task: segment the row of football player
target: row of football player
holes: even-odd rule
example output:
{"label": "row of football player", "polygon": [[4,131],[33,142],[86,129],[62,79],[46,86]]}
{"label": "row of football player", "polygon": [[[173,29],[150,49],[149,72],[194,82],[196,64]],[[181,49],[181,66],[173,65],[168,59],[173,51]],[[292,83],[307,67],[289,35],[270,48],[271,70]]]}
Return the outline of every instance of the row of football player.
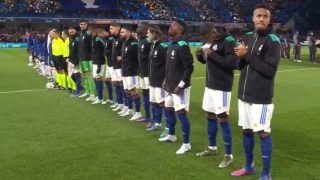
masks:
{"label": "row of football player", "polygon": [[[81,32],[79,38],[78,55],[79,59],[79,68],[84,78],[87,92],[80,97],[87,97],[87,100],[93,100],[95,96],[90,89],[90,82],[94,82],[92,76],[95,80],[98,97],[102,86],[103,67],[98,54],[100,50],[104,50],[108,70],[105,76],[107,82],[112,81],[116,91],[116,105],[114,110],[123,110],[124,114],[133,115],[133,101],[137,112],[140,112],[140,100],[137,89],[139,80],[144,97],[144,104],[152,102],[152,123],[150,128],[156,129],[160,126],[162,113],[164,112],[166,122],[167,134],[158,140],[162,142],[168,141],[173,142],[178,141],[175,135],[176,115],[180,121],[183,139],[183,143],[175,154],[183,154],[192,149],[189,141],[190,125],[188,117],[191,83],[191,75],[193,71],[193,58],[188,44],[183,38],[187,26],[182,20],[174,20],[169,29],[168,33],[172,40],[170,45],[161,42],[161,30],[156,26],[148,26],[143,24],[137,28],[138,40],[132,36],[133,30],[129,27],[112,24],[110,28],[110,36],[104,41],[106,34],[102,29],[97,30],[97,38],[93,32],[87,32],[88,23],[84,20],[80,24]],[[254,131],[260,135],[263,161],[263,169],[260,179],[271,179],[270,168],[272,143],[271,145],[270,127],[273,109],[272,101],[274,78],[280,58],[280,45],[278,37],[271,33],[273,27],[270,27],[271,17],[270,9],[264,5],[256,6],[252,19],[255,25],[256,31],[248,33],[244,36],[242,44],[236,44],[235,40],[222,28],[215,27],[211,24],[202,25],[201,33],[206,44],[202,48],[197,50],[196,54],[199,61],[207,64],[206,83],[202,107],[207,112],[209,147],[195,155],[200,156],[213,155],[217,153],[216,138],[218,124],[220,124],[225,148],[225,157],[218,167],[222,168],[230,166],[233,162],[231,129],[229,121],[229,111],[234,69],[241,69],[239,85],[239,124],[243,129],[243,139],[246,161],[245,167],[230,174],[234,176],[254,175],[256,171],[253,161]],[[73,61],[70,47],[70,56],[65,60],[73,65],[73,75],[78,73],[77,64]],[[58,64],[54,67],[63,74],[65,69]],[[150,51],[145,54],[147,43],[150,47]],[[146,55],[146,67],[142,59],[143,55]],[[150,115],[146,115],[144,121],[150,121]],[[146,70],[147,76],[143,76],[143,66]],[[80,93],[80,85],[76,92]],[[54,59],[59,60],[54,54]],[[148,108],[144,109],[148,114]]]}

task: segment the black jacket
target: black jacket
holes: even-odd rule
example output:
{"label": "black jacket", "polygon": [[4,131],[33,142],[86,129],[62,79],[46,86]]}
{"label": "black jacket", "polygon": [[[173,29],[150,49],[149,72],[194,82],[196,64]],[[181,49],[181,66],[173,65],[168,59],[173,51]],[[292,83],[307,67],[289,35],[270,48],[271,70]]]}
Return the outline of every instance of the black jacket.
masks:
{"label": "black jacket", "polygon": [[92,38],[90,34],[87,30],[84,30],[80,32],[79,41],[79,60],[82,61],[90,61],[91,59],[91,48]]}
{"label": "black jacket", "polygon": [[121,37],[117,36],[115,37],[114,38],[112,44],[112,60],[114,64],[113,65],[114,69],[121,69],[122,65],[122,64],[121,60],[119,63],[117,60],[117,56],[121,56],[121,52],[122,44],[123,42]]}
{"label": "black jacket", "polygon": [[249,32],[243,37],[243,41],[248,48],[247,54],[241,59],[239,63],[239,67],[241,70],[238,93],[238,98],[242,100],[250,103],[261,104],[268,104],[272,103],[272,99],[274,94],[274,80],[280,58],[280,43],[279,38],[275,35],[268,32],[256,33],[258,32]]}
{"label": "black jacket", "polygon": [[69,61],[76,66],[79,64],[78,48],[79,42],[79,37],[77,36],[73,37],[70,37],[69,40],[70,40],[69,47],[70,52],[69,57]]}
{"label": "black jacket", "polygon": [[238,58],[235,54],[234,49],[236,43],[234,38],[230,36],[224,36],[215,41],[211,44],[210,49],[214,51],[206,57],[203,53],[199,55],[197,55],[197,59],[203,64],[207,63],[206,76],[206,87],[217,90],[226,91],[231,91],[232,89],[234,73],[233,70],[237,68]]}
{"label": "black jacket", "polygon": [[107,59],[107,64],[109,67],[113,67],[114,61],[113,63],[112,56],[112,43],[114,38],[115,37],[111,36],[110,37],[106,39],[105,44],[105,55]]}
{"label": "black jacket", "polygon": [[165,76],[165,71],[166,57],[168,46],[168,45],[160,41],[155,42],[157,43],[151,44],[151,49],[149,59],[150,64],[149,73],[149,78],[150,86],[155,87],[160,87],[161,89]]}
{"label": "black jacket", "polygon": [[121,56],[122,62],[122,73],[123,77],[133,76],[137,76],[138,74],[138,40],[132,37],[131,38],[123,42],[121,52],[122,52]]}
{"label": "black jacket", "polygon": [[191,75],[194,69],[193,62],[193,57],[190,51],[190,50],[189,46],[187,42],[181,39],[176,40],[172,42],[172,43],[168,48],[166,58],[166,62],[165,83],[165,87],[164,87],[168,92],[172,93],[174,90],[179,84],[182,81],[186,84],[182,87],[183,89],[188,87],[191,86]]}
{"label": "black jacket", "polygon": [[141,40],[139,42],[138,51],[139,69],[139,75],[142,77],[148,77],[149,75],[148,71],[149,63],[149,58],[151,46],[151,42],[146,38],[141,38]]}
{"label": "black jacket", "polygon": [[106,63],[105,54],[105,40],[104,42],[103,38],[97,36],[96,38],[95,36],[93,43],[93,47],[94,51],[93,51],[95,55],[94,54],[93,64],[102,65]]}

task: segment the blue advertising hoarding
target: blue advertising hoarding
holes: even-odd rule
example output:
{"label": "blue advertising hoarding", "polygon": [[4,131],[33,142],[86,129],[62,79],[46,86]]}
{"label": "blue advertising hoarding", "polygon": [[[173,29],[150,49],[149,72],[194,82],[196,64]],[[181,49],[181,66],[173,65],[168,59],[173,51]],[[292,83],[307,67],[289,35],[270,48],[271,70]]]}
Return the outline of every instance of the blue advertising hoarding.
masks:
{"label": "blue advertising hoarding", "polygon": [[107,10],[116,9],[116,0],[60,0],[60,4],[61,3],[63,9],[68,10],[86,9]]}

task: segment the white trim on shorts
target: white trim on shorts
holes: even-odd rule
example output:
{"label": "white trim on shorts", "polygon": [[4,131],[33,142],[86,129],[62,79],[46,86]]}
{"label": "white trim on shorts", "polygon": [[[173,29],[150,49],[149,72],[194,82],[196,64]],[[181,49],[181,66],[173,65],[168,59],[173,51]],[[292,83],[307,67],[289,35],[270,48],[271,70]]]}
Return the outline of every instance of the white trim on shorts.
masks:
{"label": "white trim on shorts", "polygon": [[149,84],[149,77],[139,77],[139,85],[141,89],[149,89],[150,85]]}
{"label": "white trim on shorts", "polygon": [[167,96],[167,92],[162,88],[149,86],[149,96],[150,102],[156,103],[160,103],[165,101],[165,97]]}
{"label": "white trim on shorts", "polygon": [[[105,65],[106,64],[96,65],[98,64],[93,64],[93,68],[92,75],[93,73],[93,78],[98,78],[103,77],[103,74],[105,70],[104,71]],[[98,69],[100,68],[100,70],[98,73]]]}
{"label": "white trim on shorts", "polygon": [[139,88],[139,83],[138,76],[127,76],[129,77],[124,77],[122,78],[123,84],[123,88],[126,90],[131,90],[135,88]]}
{"label": "white trim on shorts", "polygon": [[229,114],[231,98],[231,92],[222,91],[218,90],[211,89],[207,87],[205,87],[205,89],[203,99],[202,107],[205,111],[217,114],[220,114],[226,112],[226,114]]}
{"label": "white trim on shorts", "polygon": [[112,81],[122,81],[123,76],[122,75],[122,69],[114,69],[115,74],[114,75],[114,80]]}
{"label": "white trim on shorts", "polygon": [[242,129],[251,129],[255,132],[258,132],[263,130],[270,133],[271,131],[271,121],[273,113],[274,108],[274,104],[255,104],[246,102],[239,99],[238,102],[238,106],[239,116],[238,125],[242,127]]}
{"label": "white trim on shorts", "polygon": [[191,86],[190,86],[186,88],[182,90],[182,91],[179,95],[171,93],[168,93],[168,94],[165,99],[165,107],[172,107],[177,111],[184,109],[184,110],[189,111],[190,99]]}
{"label": "white trim on shorts", "polygon": [[111,81],[113,81],[115,74],[114,70],[112,66],[110,67],[111,66],[106,66],[105,71],[105,78],[107,79],[111,79]]}

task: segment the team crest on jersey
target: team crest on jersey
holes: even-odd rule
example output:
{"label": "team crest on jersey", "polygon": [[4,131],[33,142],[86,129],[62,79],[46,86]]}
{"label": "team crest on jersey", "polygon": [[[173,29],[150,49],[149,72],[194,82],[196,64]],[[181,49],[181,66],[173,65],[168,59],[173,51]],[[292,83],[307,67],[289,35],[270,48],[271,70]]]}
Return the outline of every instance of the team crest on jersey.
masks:
{"label": "team crest on jersey", "polygon": [[128,47],[125,48],[125,53],[127,53],[128,49]]}
{"label": "team crest on jersey", "polygon": [[156,58],[158,53],[157,50],[154,52],[154,57]]}
{"label": "team crest on jersey", "polygon": [[144,49],[144,44],[142,44],[141,49],[142,52]]}
{"label": "team crest on jersey", "polygon": [[83,41],[85,38],[85,36],[83,36],[82,39]]}
{"label": "team crest on jersey", "polygon": [[118,46],[118,41],[117,42],[116,40],[115,45]]}
{"label": "team crest on jersey", "polygon": [[216,44],[211,48],[215,51],[219,50],[218,49],[218,45]]}
{"label": "team crest on jersey", "polygon": [[263,45],[260,45],[260,47],[258,49],[257,55],[261,55],[260,54],[263,48]]}
{"label": "team crest on jersey", "polygon": [[171,58],[174,59],[175,53],[174,49],[171,54]]}

